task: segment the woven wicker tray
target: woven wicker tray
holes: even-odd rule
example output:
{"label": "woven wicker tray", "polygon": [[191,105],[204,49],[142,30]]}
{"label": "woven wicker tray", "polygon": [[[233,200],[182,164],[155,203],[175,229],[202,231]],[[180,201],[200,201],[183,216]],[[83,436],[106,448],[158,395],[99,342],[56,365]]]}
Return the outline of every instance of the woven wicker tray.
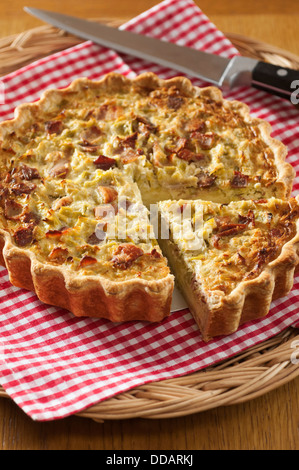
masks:
{"label": "woven wicker tray", "polygon": [[[136,418],[158,419],[185,416],[221,406],[233,405],[255,398],[281,386],[299,376],[299,361],[292,361],[295,346],[299,340],[299,331],[293,328],[289,328],[278,335],[235,356],[231,359],[187,376],[155,382],[138,387],[93,406],[77,414],[76,416],[87,417],[97,421]],[[6,74],[42,57],[78,44],[81,40],[50,26],[41,26],[16,35],[0,39],[0,76]],[[240,52],[243,55],[274,63],[274,64],[299,69],[299,57],[280,49],[239,35],[227,33],[226,35]],[[121,25],[119,20],[102,18],[101,22],[114,26]],[[0,397],[8,397],[4,389],[0,387]]]}

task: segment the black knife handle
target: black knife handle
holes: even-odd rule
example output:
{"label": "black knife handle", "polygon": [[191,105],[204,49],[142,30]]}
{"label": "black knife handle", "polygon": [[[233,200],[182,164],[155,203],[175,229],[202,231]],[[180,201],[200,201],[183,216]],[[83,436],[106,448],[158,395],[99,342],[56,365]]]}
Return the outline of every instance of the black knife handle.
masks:
{"label": "black knife handle", "polygon": [[259,61],[252,71],[252,86],[278,96],[288,99],[296,106],[299,102],[299,70],[295,70]]}

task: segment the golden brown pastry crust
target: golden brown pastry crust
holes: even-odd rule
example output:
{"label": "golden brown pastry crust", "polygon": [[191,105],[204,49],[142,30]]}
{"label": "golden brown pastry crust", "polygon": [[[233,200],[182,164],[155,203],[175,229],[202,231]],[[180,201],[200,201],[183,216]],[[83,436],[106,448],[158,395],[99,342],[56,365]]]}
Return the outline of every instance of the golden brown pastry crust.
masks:
{"label": "golden brown pastry crust", "polygon": [[11,242],[9,234],[0,230],[1,244],[4,244],[3,257],[12,285],[34,291],[40,300],[45,303],[67,309],[77,316],[86,316],[102,318],[106,318],[114,322],[120,322],[134,320],[144,320],[154,322],[158,322],[170,314],[173,286],[173,276],[169,275],[162,279],[149,281],[137,278],[119,282],[115,282],[97,275],[87,277],[63,268],[38,261],[32,252],[14,246]]}
{"label": "golden brown pastry crust", "polygon": [[[171,300],[174,280],[171,274],[162,279],[154,280],[131,279],[120,282],[115,282],[100,276],[83,275],[46,262],[39,261],[34,254],[25,248],[17,247],[13,242],[11,235],[4,229],[0,228],[1,263],[6,266],[12,285],[35,291],[41,301],[70,310],[74,315],[107,318],[114,322],[137,320],[160,321],[170,313]],[[207,312],[205,322],[200,326],[205,340],[220,334],[228,334],[237,329],[238,325],[244,322],[267,314],[272,297],[278,297],[287,293],[291,288],[294,269],[297,264],[298,236],[285,245],[279,257],[267,266],[259,277],[250,281],[243,282],[212,311]],[[0,124],[0,131],[3,138],[17,129],[21,132],[23,126],[36,122],[43,113],[47,112],[65,97],[70,97],[87,88],[94,88],[118,92],[131,86],[132,80],[113,73],[96,82],[84,78],[75,80],[69,87],[61,90],[47,90],[38,102],[22,105],[15,109],[15,118]],[[238,102],[225,102],[227,106],[235,107],[245,120],[255,122],[258,126],[264,140],[273,152],[278,176],[275,185],[279,192],[279,197],[289,197],[295,170],[285,161],[287,151],[284,145],[270,136],[271,129],[268,123],[250,117],[248,106]],[[133,80],[135,86],[152,89],[163,87],[169,88],[174,86],[188,96],[202,95],[218,102],[224,102],[220,91],[215,86],[202,89],[194,87],[188,79],[179,77],[164,81],[151,73],[146,73]]]}
{"label": "golden brown pastry crust", "polygon": [[[197,318],[201,325],[202,334],[205,341],[209,341],[212,338],[221,335],[228,335],[235,332],[241,325],[250,321],[261,318],[267,315],[270,309],[270,305],[273,300],[283,297],[289,293],[293,286],[294,273],[299,261],[299,234],[297,233],[295,237],[283,246],[281,254],[273,261],[268,264],[257,278],[251,280],[243,281],[227,297],[222,297],[220,302],[215,305],[213,309],[209,309],[208,317],[202,322]],[[299,223],[297,221],[297,232],[299,227]]]}

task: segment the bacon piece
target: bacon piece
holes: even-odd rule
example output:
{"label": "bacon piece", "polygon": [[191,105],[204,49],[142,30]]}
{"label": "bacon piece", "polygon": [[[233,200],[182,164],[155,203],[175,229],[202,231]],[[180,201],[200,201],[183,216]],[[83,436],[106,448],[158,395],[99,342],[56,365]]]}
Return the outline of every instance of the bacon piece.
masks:
{"label": "bacon piece", "polygon": [[145,124],[141,122],[139,123],[138,124],[138,133],[146,139],[148,139],[150,137],[151,131],[149,127]]}
{"label": "bacon piece", "polygon": [[216,221],[218,232],[212,236],[211,241],[215,248],[219,249],[219,241],[221,238],[234,235],[246,229],[250,220],[250,218],[246,219],[246,223],[236,223],[232,222],[230,218],[227,216],[223,217],[218,217],[217,216]]}
{"label": "bacon piece", "polygon": [[152,157],[154,165],[161,167],[165,165],[165,162],[169,161],[169,157],[167,157],[162,149],[160,144],[156,141],[153,143],[152,152]]}
{"label": "bacon piece", "polygon": [[97,245],[99,242],[100,241],[97,236],[95,232],[94,232],[88,237],[87,242],[88,244],[93,245]]}
{"label": "bacon piece", "polygon": [[118,147],[121,151],[122,150],[129,148],[135,149],[136,141],[138,136],[138,132],[137,131],[127,136],[122,138],[118,136],[117,138],[118,140]]}
{"label": "bacon piece", "polygon": [[80,267],[84,267],[92,265],[97,263],[97,259],[94,258],[89,256],[84,256],[81,260],[79,264]]}
{"label": "bacon piece", "polygon": [[96,110],[94,114],[95,114],[96,119],[100,120],[104,120],[105,119],[108,112],[109,107],[108,104],[103,104]]}
{"label": "bacon piece", "polygon": [[188,148],[188,139],[184,138],[179,138],[176,144],[172,154],[168,156],[168,160],[172,161],[174,155],[175,155],[179,158],[188,162],[196,161],[200,160],[205,157],[203,156],[205,155],[198,154],[192,151]]}
{"label": "bacon piece", "polygon": [[231,181],[230,183],[232,188],[239,188],[246,187],[248,184],[249,175],[245,175],[238,171],[234,171],[234,176]]}
{"label": "bacon piece", "polygon": [[27,223],[33,225],[33,226],[38,225],[38,224],[40,221],[41,220],[39,215],[33,212],[29,211],[30,212],[27,212],[23,215],[22,215],[21,219],[23,223]]}
{"label": "bacon piece", "polygon": [[29,194],[36,188],[36,185],[33,183],[26,182],[20,181],[21,182],[16,182],[9,187],[10,191],[14,194],[16,195]]}
{"label": "bacon piece", "polygon": [[138,258],[144,254],[143,250],[140,248],[132,244],[126,243],[128,244],[123,244],[118,246],[116,250],[114,251],[114,255],[112,259],[112,264],[116,267],[122,269],[128,269]]}
{"label": "bacon piece", "polygon": [[137,150],[133,150],[129,148],[125,150],[124,151],[120,156],[121,161],[123,165],[125,165],[136,161],[142,153],[142,151]]}
{"label": "bacon piece", "polygon": [[154,258],[158,259],[162,258],[161,252],[160,254],[155,248],[151,251],[150,255]]}
{"label": "bacon piece", "polygon": [[209,133],[204,134],[196,131],[191,134],[191,138],[196,140],[199,144],[200,148],[204,150],[210,150],[215,144],[217,139],[217,135],[216,134],[211,132]]}
{"label": "bacon piece", "polygon": [[123,109],[121,106],[117,105],[114,103],[108,103],[100,106],[94,113],[96,119],[101,120],[114,120],[116,119],[123,114]]}
{"label": "bacon piece", "polygon": [[183,104],[185,100],[183,96],[180,95],[180,90],[174,87],[170,87],[172,88],[169,88],[168,93],[167,104],[168,108],[175,110],[175,111],[179,109]]}
{"label": "bacon piece", "polygon": [[56,178],[59,178],[64,179],[67,175],[69,171],[70,165],[70,163],[68,159],[64,158],[62,158],[59,162],[54,165],[48,172],[49,176]]}
{"label": "bacon piece", "polygon": [[248,224],[248,226],[251,222],[252,226],[255,226],[255,215],[253,211],[253,210],[250,209],[247,214],[248,215],[242,216],[244,215],[239,214],[238,221],[239,223],[244,224]]}
{"label": "bacon piece", "polygon": [[215,234],[211,237],[211,242],[215,248],[220,249],[219,243],[220,239],[226,236],[231,236],[236,234],[240,231],[235,227],[228,230]]}
{"label": "bacon piece", "polygon": [[116,166],[116,161],[113,159],[109,157],[107,157],[103,155],[99,155],[97,159],[93,162],[94,164],[97,168],[102,170],[105,171],[109,170],[111,168]]}
{"label": "bacon piece", "polygon": [[184,148],[178,152],[177,153],[177,157],[188,162],[188,163],[198,161],[205,157],[203,156],[205,155],[195,153],[192,151],[186,148]]}
{"label": "bacon piece", "polygon": [[181,95],[181,91],[174,86],[169,88],[165,88],[154,90],[150,93],[150,101],[152,105],[156,107],[160,107],[167,106],[167,108],[176,111],[182,106],[186,99]]}
{"label": "bacon piece", "polygon": [[99,152],[101,150],[101,146],[99,145],[90,143],[86,141],[80,143],[81,148],[86,152],[94,154],[95,153]]}
{"label": "bacon piece", "polygon": [[50,230],[45,234],[46,238],[54,239],[58,239],[69,229],[66,227],[64,227],[58,230]]}
{"label": "bacon piece", "polygon": [[33,234],[34,226],[32,225],[27,225],[29,226],[22,227],[16,230],[13,235],[14,240],[17,245],[17,246],[21,247],[26,246],[32,243],[33,241]]}
{"label": "bacon piece", "polygon": [[4,203],[4,214],[7,219],[10,219],[15,220],[19,218],[23,211],[23,206],[15,201],[10,199],[6,199]]}
{"label": "bacon piece", "polygon": [[84,150],[90,153],[94,153],[100,151],[101,146],[97,144],[97,142],[102,133],[101,129],[100,129],[95,125],[85,129],[81,134],[82,141],[79,145],[84,148]]}
{"label": "bacon piece", "polygon": [[[234,235],[247,228],[249,223],[253,220],[251,213],[249,217],[244,217],[244,223],[233,223],[229,216],[217,217],[216,216],[215,220],[217,227],[218,232],[212,236],[211,240],[213,245],[219,250],[219,240],[224,237]],[[254,213],[253,216],[254,218]]]}
{"label": "bacon piece", "polygon": [[122,138],[118,136],[117,139],[117,146],[118,146],[115,152],[115,153],[120,155],[120,158],[123,164],[125,165],[132,162],[136,161],[143,152],[140,148],[135,150],[136,142],[138,136],[138,132],[136,130],[135,132],[126,137]]}
{"label": "bacon piece", "polygon": [[29,181],[35,179],[39,179],[41,178],[37,169],[35,168],[30,167],[24,164],[20,166],[18,173],[21,179]]}
{"label": "bacon piece", "polygon": [[[229,216],[220,216],[215,218],[215,223],[216,221],[217,228],[220,233],[225,232],[232,229],[233,228],[237,228],[244,229],[252,219],[252,215],[251,218],[247,217],[244,217],[244,222],[239,220],[239,223],[235,223],[231,220]],[[239,216],[239,218],[241,217],[243,216]],[[251,211],[250,211],[248,212],[253,212]],[[254,218],[254,213],[253,216]]]}
{"label": "bacon piece", "polygon": [[178,110],[182,106],[184,102],[184,98],[180,96],[169,95],[167,102],[167,106],[171,109],[176,110],[174,111]]}
{"label": "bacon piece", "polygon": [[88,144],[93,143],[98,140],[102,133],[101,128],[100,130],[97,126],[93,125],[93,126],[87,128],[83,130],[80,136],[83,142]]}
{"label": "bacon piece", "polygon": [[183,149],[186,148],[188,140],[185,138],[179,138],[174,149],[174,152],[177,153]]}
{"label": "bacon piece", "polygon": [[136,131],[148,138],[151,132],[155,132],[157,130],[157,126],[152,123],[151,121],[144,117],[140,116],[136,116],[136,117],[132,122],[132,127],[134,132]]}
{"label": "bacon piece", "polygon": [[73,200],[71,196],[64,196],[64,197],[56,199],[52,205],[52,209],[55,210],[55,211],[60,209],[61,207],[68,206],[73,202]]}
{"label": "bacon piece", "polygon": [[222,238],[222,237],[234,235],[247,228],[247,224],[230,224],[224,229],[220,231],[217,235],[218,237]]}
{"label": "bacon piece", "polygon": [[95,232],[94,232],[88,237],[87,242],[88,244],[93,245],[97,245],[101,242],[105,240],[106,236],[107,224],[101,223],[99,223],[96,228]]}
{"label": "bacon piece", "polygon": [[218,216],[214,218],[217,226],[218,231],[220,231],[220,232],[227,229],[227,227],[230,227],[231,225],[235,225],[229,216]]}
{"label": "bacon piece", "polygon": [[192,118],[191,120],[186,123],[185,128],[186,131],[189,132],[193,133],[194,132],[205,132],[206,130],[206,123],[198,118]]}
{"label": "bacon piece", "polygon": [[48,257],[51,261],[59,264],[63,264],[66,260],[68,257],[69,252],[68,251],[66,248],[58,247],[54,247],[56,248],[53,248]]}
{"label": "bacon piece", "polygon": [[233,223],[229,216],[216,217],[215,220],[217,226],[219,238],[225,236],[232,234],[232,232],[236,233],[245,229],[251,224],[255,227],[255,216],[254,212],[250,208],[246,216],[239,214],[238,219],[238,223]]}
{"label": "bacon piece", "polygon": [[99,193],[103,200],[103,203],[108,204],[113,202],[114,201],[115,201],[118,196],[118,192],[116,190],[113,186],[98,186],[97,189],[98,193]]}
{"label": "bacon piece", "polygon": [[268,234],[270,238],[282,238],[285,234],[285,230],[281,227],[276,227],[270,230],[269,230]]}
{"label": "bacon piece", "polygon": [[197,175],[197,181],[198,179],[197,185],[198,187],[205,188],[211,187],[214,183],[216,179],[216,176],[214,176],[202,171],[202,172]]}
{"label": "bacon piece", "polygon": [[47,133],[50,134],[61,134],[62,131],[64,127],[62,121],[58,120],[54,120],[52,121],[47,121],[45,124],[45,128]]}

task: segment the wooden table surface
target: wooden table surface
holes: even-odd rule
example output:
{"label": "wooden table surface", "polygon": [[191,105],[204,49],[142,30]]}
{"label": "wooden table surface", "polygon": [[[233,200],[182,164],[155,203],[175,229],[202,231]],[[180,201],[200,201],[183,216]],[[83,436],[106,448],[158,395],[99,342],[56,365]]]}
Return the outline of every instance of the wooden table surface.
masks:
{"label": "wooden table surface", "polygon": [[[257,449],[268,450],[299,450],[299,377],[297,379],[257,399],[235,406],[224,407],[177,419],[159,420],[146,420],[138,419],[119,421],[109,421],[99,424],[89,419],[73,416],[62,420],[46,423],[32,422],[10,399],[0,398],[0,445],[2,450],[144,450],[233,450]],[[280,47],[299,55],[298,27],[299,21],[299,0],[272,0],[268,3],[257,0],[197,0],[196,3],[222,31],[242,34]],[[30,0],[27,4],[22,0],[11,0],[0,3],[0,36],[7,36],[43,24],[22,11],[25,5],[42,8],[83,17],[117,17],[129,19],[160,2],[152,0],[108,0]]]}

